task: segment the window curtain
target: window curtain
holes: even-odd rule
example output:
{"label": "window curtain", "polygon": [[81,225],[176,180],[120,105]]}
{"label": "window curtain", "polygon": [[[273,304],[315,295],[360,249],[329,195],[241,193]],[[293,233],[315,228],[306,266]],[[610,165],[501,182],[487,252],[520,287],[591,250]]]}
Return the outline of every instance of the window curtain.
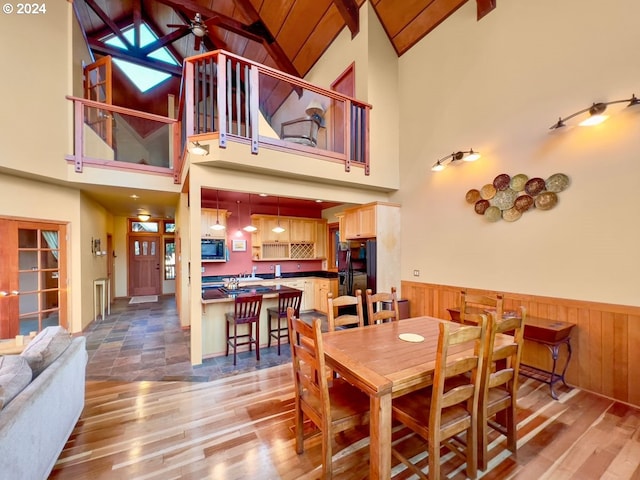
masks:
{"label": "window curtain", "polygon": [[56,260],[58,260],[59,251],[58,240],[58,231],[42,231],[42,234],[48,246],[52,251],[51,252]]}

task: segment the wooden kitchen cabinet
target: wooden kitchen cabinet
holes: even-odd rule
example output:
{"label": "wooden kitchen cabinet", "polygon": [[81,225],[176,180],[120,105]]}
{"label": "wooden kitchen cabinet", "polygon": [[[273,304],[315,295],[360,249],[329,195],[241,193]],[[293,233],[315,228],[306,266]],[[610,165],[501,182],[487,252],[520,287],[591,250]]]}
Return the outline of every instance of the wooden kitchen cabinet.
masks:
{"label": "wooden kitchen cabinet", "polygon": [[327,295],[330,291],[335,296],[337,296],[338,290],[338,283],[337,279],[322,279],[316,278],[314,286],[314,310],[318,311],[324,314],[327,314]]}
{"label": "wooden kitchen cabinet", "polygon": [[371,204],[351,209],[345,210],[344,215],[344,235],[340,235],[346,240],[369,238],[376,238],[376,204]]}
{"label": "wooden kitchen cabinet", "polygon": [[290,241],[293,243],[316,243],[316,227],[317,221],[314,219],[303,219],[289,218],[290,230]]}
{"label": "wooden kitchen cabinet", "polygon": [[[219,210],[219,214],[216,209],[202,208],[201,211],[201,234],[202,238],[226,238],[226,229],[228,213],[227,210]],[[215,225],[218,218],[221,225],[225,226],[225,230],[214,230],[209,227]]]}
{"label": "wooden kitchen cabinet", "polygon": [[[262,243],[288,243],[290,240],[290,232],[291,228],[289,219],[280,217],[265,217],[260,218],[259,232],[260,230],[260,239]],[[285,231],[278,233],[271,231],[279,224]]]}

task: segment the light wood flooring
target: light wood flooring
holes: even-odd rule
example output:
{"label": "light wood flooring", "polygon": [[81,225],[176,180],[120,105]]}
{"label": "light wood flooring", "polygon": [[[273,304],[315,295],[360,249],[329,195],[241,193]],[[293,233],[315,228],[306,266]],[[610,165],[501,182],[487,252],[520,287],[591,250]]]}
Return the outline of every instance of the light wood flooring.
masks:
{"label": "light wood flooring", "polygon": [[[85,410],[63,451],[50,478],[57,479],[217,479],[319,479],[321,454],[319,436],[307,440],[305,454],[295,454],[292,375],[290,363],[206,382],[158,381],[87,381]],[[558,387],[559,402],[550,398],[548,386],[524,377],[519,397],[519,448],[517,457],[504,450],[504,439],[495,435],[491,445],[489,470],[478,477],[488,479],[640,479],[640,410],[576,389]],[[335,479],[366,479],[368,471],[368,441],[366,428],[337,437],[338,449],[355,443],[334,456]],[[420,456],[422,447],[415,438],[408,438],[406,429],[395,427],[393,436],[403,447]],[[443,469],[451,480],[465,478],[461,460],[446,455]],[[392,473],[397,480],[411,477],[403,466],[394,464]]]}

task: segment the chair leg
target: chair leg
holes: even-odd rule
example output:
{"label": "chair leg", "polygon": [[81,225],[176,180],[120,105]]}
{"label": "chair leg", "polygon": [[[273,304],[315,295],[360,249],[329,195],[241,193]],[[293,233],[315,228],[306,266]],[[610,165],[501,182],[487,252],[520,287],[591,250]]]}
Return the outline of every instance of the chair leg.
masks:
{"label": "chair leg", "polygon": [[277,328],[277,338],[278,346],[277,351],[279,357],[281,354],[281,321],[280,317],[278,317],[277,321],[278,323]]}
{"label": "chair leg", "polygon": [[477,428],[476,423],[472,422],[471,427],[467,431],[467,446],[466,450],[467,456],[467,475],[469,479],[475,480],[477,476],[477,455],[478,441]]}
{"label": "chair leg", "polygon": [[329,431],[325,430],[321,431],[322,437],[322,456],[323,458],[322,473],[323,471],[322,478],[327,479],[332,479],[332,439]]}
{"label": "chair leg", "polygon": [[268,343],[268,347],[271,347],[271,342],[273,330],[273,318],[270,313],[269,318],[269,332]]}
{"label": "chair leg", "polygon": [[259,322],[255,322],[256,332],[255,336],[256,354],[256,360],[260,362],[260,349],[259,334],[260,330],[259,326]]}
{"label": "chair leg", "polygon": [[478,446],[477,450],[478,454],[478,465],[480,470],[485,471],[487,470],[488,462],[488,427],[486,415],[480,413],[478,420]]}
{"label": "chair leg", "polygon": [[229,336],[230,332],[229,327],[229,322],[230,321],[226,320],[226,352],[225,356],[228,356],[229,354],[229,341],[230,337]]}
{"label": "chair leg", "polygon": [[233,335],[233,365],[236,366],[237,362],[237,324],[238,323],[234,322]]}
{"label": "chair leg", "polygon": [[516,453],[517,449],[517,434],[515,422],[515,405],[511,405],[505,411],[506,415],[506,419],[507,441],[507,447],[511,452]]}
{"label": "chair leg", "polygon": [[296,453],[301,455],[304,451],[304,416],[302,410],[299,405],[299,401],[297,399],[296,412],[295,430],[296,438]]}
{"label": "chair leg", "polygon": [[429,467],[428,478],[431,480],[440,480],[440,452],[441,446],[439,442],[428,441],[428,461]]}

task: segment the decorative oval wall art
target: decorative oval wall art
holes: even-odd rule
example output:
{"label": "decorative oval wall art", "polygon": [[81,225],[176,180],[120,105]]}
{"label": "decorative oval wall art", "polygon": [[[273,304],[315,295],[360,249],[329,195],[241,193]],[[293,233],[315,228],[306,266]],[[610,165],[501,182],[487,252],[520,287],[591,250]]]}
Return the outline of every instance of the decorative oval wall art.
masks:
{"label": "decorative oval wall art", "polygon": [[569,176],[562,173],[556,173],[545,179],[538,177],[529,178],[526,174],[518,174],[513,176],[503,173],[496,176],[492,183],[487,183],[479,189],[472,189],[468,191],[465,197],[466,202],[473,205],[476,213],[483,216],[488,222],[495,222],[501,219],[511,223],[520,219],[525,212],[535,210],[549,210],[555,208],[559,201],[559,193],[567,189],[570,184]]}

